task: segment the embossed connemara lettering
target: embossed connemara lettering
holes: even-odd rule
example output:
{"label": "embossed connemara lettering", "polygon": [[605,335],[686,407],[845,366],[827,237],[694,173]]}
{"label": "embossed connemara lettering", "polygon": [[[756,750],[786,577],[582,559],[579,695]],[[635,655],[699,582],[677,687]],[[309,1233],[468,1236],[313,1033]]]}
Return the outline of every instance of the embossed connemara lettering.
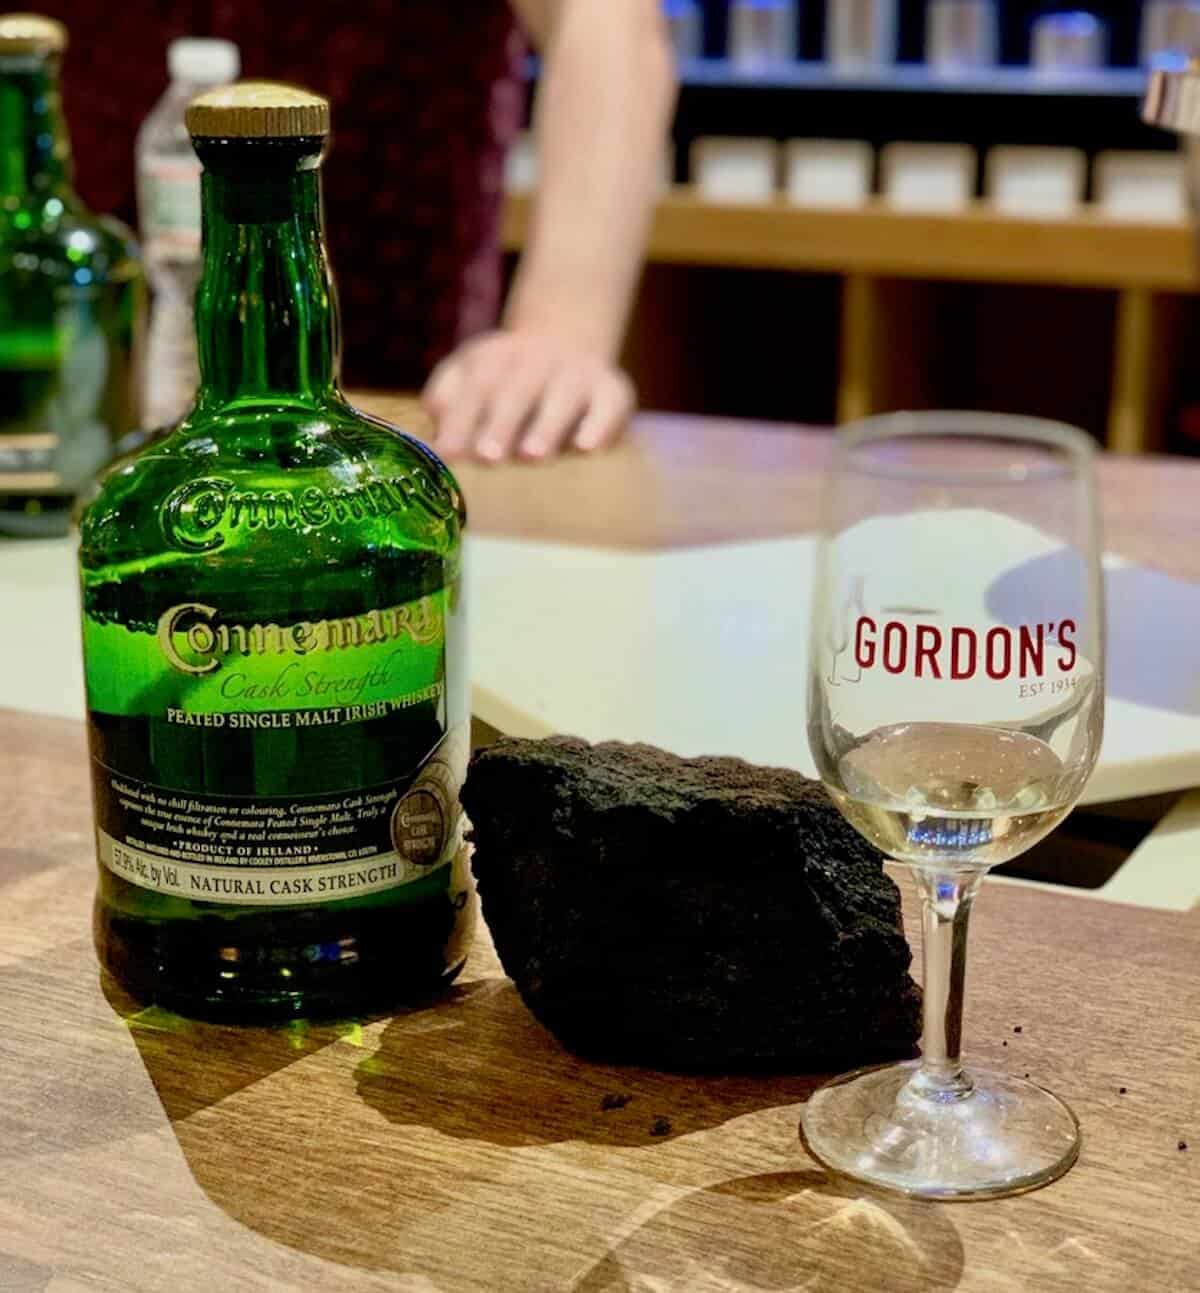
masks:
{"label": "embossed connemara lettering", "polygon": [[436,520],[445,520],[453,513],[454,503],[422,467],[417,466],[403,473],[357,485],[337,488],[310,485],[298,490],[240,487],[231,479],[213,476],[188,481],[172,491],[162,505],[161,519],[164,536],[170,545],[188,552],[211,552],[223,546],[232,531],[282,528],[294,531],[319,530],[329,525],[382,517],[419,507]]}
{"label": "embossed connemara lettering", "polygon": [[227,656],[286,655],[306,656],[314,652],[329,652],[385,643],[405,637],[423,646],[438,641],[442,631],[441,613],[434,598],[427,596],[407,604],[368,611],[361,615],[281,626],[275,623],[229,624],[221,622],[218,609],[198,602],[178,604],[165,610],[157,622],[157,640],[167,662],[179,672],[195,676],[209,674],[221,667]]}

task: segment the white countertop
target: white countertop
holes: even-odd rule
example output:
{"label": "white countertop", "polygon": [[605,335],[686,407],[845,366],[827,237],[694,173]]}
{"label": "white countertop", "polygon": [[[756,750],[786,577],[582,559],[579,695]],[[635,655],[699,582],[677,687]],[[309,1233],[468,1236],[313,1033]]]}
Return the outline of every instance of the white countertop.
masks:
{"label": "white countertop", "polygon": [[[805,735],[806,647],[811,539],[791,539],[652,553],[610,551],[473,537],[470,554],[473,707],[477,715],[510,734],[536,736],[564,730],[591,739],[644,740],[687,755],[719,752],[814,773]],[[1109,571],[1112,612],[1108,716],[1104,752],[1085,800],[1097,802],[1200,787],[1200,587],[1115,563]],[[0,544],[0,706],[78,719],[84,714],[73,542],[59,541]],[[1098,896],[1186,910],[1200,899],[1200,795],[1185,799]]]}

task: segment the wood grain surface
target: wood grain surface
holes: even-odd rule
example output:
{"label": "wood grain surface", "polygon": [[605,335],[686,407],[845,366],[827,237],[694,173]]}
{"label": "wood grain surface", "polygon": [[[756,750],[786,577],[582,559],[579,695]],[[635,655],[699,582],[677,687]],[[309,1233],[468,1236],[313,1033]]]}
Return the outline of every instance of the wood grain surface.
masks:
{"label": "wood grain surface", "polygon": [[[609,452],[593,456],[570,454],[544,464],[454,464],[467,500],[471,528],[482,534],[612,547],[650,549],[772,538],[813,532],[833,432],[778,424],[643,413],[626,439]],[[1097,460],[1107,551],[1181,578],[1200,580],[1200,461],[1173,456],[1133,458],[1104,455]],[[369,393],[356,397],[363,406],[426,436],[431,424],[417,400]]]}
{"label": "wood grain surface", "polygon": [[[646,257],[653,262],[866,274],[929,279],[1064,284],[1194,291],[1199,280],[1194,232],[1188,221],[1135,223],[1112,219],[1097,207],[1085,206],[1069,218],[1044,220],[1010,216],[982,201],[962,211],[943,213],[900,211],[880,199],[855,207],[826,210],[796,206],[781,198],[764,204],[711,201],[689,186],[677,186],[660,198],[649,235]],[[520,250],[526,239],[532,204],[528,195],[514,194],[506,202],[503,236],[508,250]]]}
{"label": "wood grain surface", "polygon": [[[94,868],[83,730],[73,723],[0,713],[0,1157],[0,1290],[75,1293],[85,1290],[400,1290],[404,1293],[759,1293],[763,1290],[1200,1290],[1200,920],[993,885],[977,907],[967,1024],[972,1058],[1041,1080],[1071,1102],[1085,1127],[1083,1158],[1064,1181],[1023,1199],[959,1206],[915,1205],[839,1185],[804,1155],[796,1134],[799,1105],[821,1075],[689,1078],[583,1064],[567,1054],[528,1017],[483,934],[458,986],[438,1005],[388,1018],[272,1031],[197,1025],[133,1003],[100,983],[88,933]],[[643,417],[622,447],[595,459],[568,457],[542,468],[462,466],[459,470],[479,533],[647,548],[783,536],[810,530],[829,433],[678,418]],[[1200,577],[1200,466],[1174,460],[1102,464],[1109,549],[1183,577]],[[427,431],[416,403],[366,397],[364,404]],[[632,1097],[620,1110],[600,1107],[610,1093]]]}
{"label": "wood grain surface", "polygon": [[[82,728],[69,722],[0,713],[0,1290],[31,1293],[221,1289],[516,1293],[759,1293],[763,1290],[1047,1290],[1200,1290],[1196,1227],[1200,1204],[1200,920],[991,885],[977,907],[967,1034],[973,1059],[1041,1080],[1073,1104],[1085,1128],[1082,1161],[1061,1183],[1017,1200],[952,1206],[914,1204],[839,1185],[805,1156],[797,1137],[798,1108],[818,1076],[688,1078],[586,1064],[567,1055],[526,1013],[484,936],[457,987],[439,1004],[390,1018],[320,1027],[244,1030],[193,1024],[129,1001],[99,982],[88,930],[94,871]],[[608,1094],[631,1097],[622,1109],[601,1109]]]}

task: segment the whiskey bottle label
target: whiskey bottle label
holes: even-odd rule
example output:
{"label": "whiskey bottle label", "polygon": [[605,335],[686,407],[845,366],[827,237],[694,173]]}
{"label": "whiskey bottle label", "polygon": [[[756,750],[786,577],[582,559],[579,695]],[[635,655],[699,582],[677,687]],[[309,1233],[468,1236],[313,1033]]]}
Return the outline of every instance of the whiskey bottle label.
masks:
{"label": "whiskey bottle label", "polygon": [[451,862],[461,847],[462,823],[457,801],[459,775],[452,765],[452,737],[447,737],[414,778],[348,793],[298,797],[240,798],[174,790],[116,774],[96,761],[94,768],[98,850],[101,863],[116,875],[140,887],[194,901],[251,905],[311,905],[360,897],[427,880]]}
{"label": "whiskey bottle label", "polygon": [[463,847],[458,793],[465,771],[468,743],[462,717],[449,712],[444,590],[408,602],[347,617],[282,623],[245,622],[201,601],[170,604],[152,621],[133,627],[92,614],[85,616],[86,667],[98,849],[101,865],[131,885],[191,901],[249,906],[313,905],[348,900],[409,886],[415,898],[448,886],[450,866]]}

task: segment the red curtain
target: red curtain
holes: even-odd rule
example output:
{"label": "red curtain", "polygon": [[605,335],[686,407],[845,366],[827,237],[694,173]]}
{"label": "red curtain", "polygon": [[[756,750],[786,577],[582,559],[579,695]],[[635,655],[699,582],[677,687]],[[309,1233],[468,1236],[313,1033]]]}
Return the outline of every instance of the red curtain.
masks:
{"label": "red curtain", "polygon": [[133,152],[136,130],[166,85],[166,44],[178,35],[222,36],[240,45],[244,76],[294,81],[331,97],[334,139],[324,173],[328,234],[341,296],[347,381],[415,390],[433,363],[462,339],[495,321],[502,272],[496,242],[504,153],[524,114],[524,92],[519,74],[525,48],[506,0],[360,0],[344,5],[304,0],[46,0],[38,8],[66,22],[72,38],[64,69],[64,94],[75,152],[78,189],[92,208],[135,220]]}

